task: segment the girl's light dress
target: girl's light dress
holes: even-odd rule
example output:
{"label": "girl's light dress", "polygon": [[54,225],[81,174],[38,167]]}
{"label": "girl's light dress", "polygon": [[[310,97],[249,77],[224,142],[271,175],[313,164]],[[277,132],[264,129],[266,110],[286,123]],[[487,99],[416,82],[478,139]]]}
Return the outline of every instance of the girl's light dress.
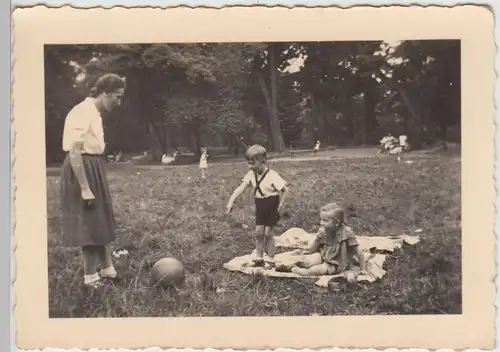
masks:
{"label": "girl's light dress", "polygon": [[200,158],[200,162],[199,167],[201,169],[207,169],[208,165],[207,161],[208,155],[208,154],[204,152],[201,156]]}

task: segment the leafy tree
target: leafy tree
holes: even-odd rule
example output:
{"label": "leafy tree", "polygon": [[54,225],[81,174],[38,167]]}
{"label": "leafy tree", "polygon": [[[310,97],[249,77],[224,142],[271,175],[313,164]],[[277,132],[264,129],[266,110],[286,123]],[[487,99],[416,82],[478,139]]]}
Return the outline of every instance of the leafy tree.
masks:
{"label": "leafy tree", "polygon": [[47,160],[54,159],[60,151],[64,118],[71,107],[83,99],[97,77],[110,71],[127,77],[127,92],[124,106],[105,120],[105,133],[110,149],[141,151],[149,147],[157,159],[164,153],[180,145],[186,146],[198,157],[202,145],[225,146],[236,155],[250,143],[260,143],[275,151],[282,151],[285,146],[312,146],[318,138],[325,144],[375,143],[384,132],[406,133],[414,145],[447,139],[447,131],[450,126],[460,126],[460,41],[404,41],[397,43],[386,43],[379,41],[353,42],[255,43],[133,44],[109,45],[52,45],[45,48]]}

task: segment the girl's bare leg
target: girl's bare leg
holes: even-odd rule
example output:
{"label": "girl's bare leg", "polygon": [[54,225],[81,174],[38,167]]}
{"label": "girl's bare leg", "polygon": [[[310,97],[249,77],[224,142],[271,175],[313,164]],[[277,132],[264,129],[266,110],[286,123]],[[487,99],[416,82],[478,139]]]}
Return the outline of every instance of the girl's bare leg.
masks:
{"label": "girl's bare leg", "polygon": [[316,276],[327,275],[329,272],[327,264],[323,263],[321,264],[315,265],[311,267],[307,268],[303,268],[297,267],[292,268],[292,272],[302,276]]}
{"label": "girl's bare leg", "polygon": [[322,264],[323,261],[320,253],[315,253],[304,256],[304,259],[300,261],[297,265],[298,267],[306,269]]}
{"label": "girl's bare leg", "polygon": [[[295,270],[299,270],[301,273],[301,270],[308,270],[308,269],[322,264],[323,262],[322,258],[320,253],[312,253],[314,254],[304,255],[300,254],[300,260],[293,265],[283,264],[279,263],[276,267],[278,271],[285,272],[291,272],[289,271],[295,272]],[[299,275],[303,275],[301,274],[299,273]]]}

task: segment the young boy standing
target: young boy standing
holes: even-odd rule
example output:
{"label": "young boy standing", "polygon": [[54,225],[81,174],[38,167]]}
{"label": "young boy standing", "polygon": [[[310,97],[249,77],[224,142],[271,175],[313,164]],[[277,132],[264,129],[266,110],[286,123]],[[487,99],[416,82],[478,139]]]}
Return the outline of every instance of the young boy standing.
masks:
{"label": "young boy standing", "polygon": [[235,200],[250,186],[254,189],[256,225],[255,231],[257,256],[253,263],[257,267],[261,267],[265,266],[264,257],[264,247],[270,260],[269,264],[274,267],[275,246],[273,230],[279,219],[279,215],[284,203],[285,195],[288,191],[286,183],[276,171],[272,170],[266,165],[267,157],[267,152],[265,148],[259,145],[253,145],[247,149],[245,156],[250,170],[244,177],[241,184],[235,190],[229,200],[227,207],[227,212],[230,213],[233,208]]}

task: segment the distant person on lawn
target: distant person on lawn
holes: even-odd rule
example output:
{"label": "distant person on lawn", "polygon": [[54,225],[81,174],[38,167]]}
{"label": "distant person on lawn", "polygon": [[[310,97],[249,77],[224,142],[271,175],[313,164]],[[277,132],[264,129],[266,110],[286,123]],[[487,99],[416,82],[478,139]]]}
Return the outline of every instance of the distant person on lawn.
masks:
{"label": "distant person on lawn", "polygon": [[318,139],[318,141],[316,141],[316,143],[313,149],[313,153],[316,157],[316,155],[320,148],[321,143]]}
{"label": "distant person on lawn", "polygon": [[[112,262],[112,254],[109,245],[115,238],[115,222],[111,197],[106,177],[104,154],[106,144],[104,140],[103,126],[101,114],[112,110],[121,104],[126,84],[125,79],[115,74],[108,74],[99,78],[90,92],[87,98],[72,108],[66,118],[64,126],[62,146],[66,154],[61,173],[61,192],[62,226],[63,239],[67,245],[81,247],[84,265],[84,284],[95,288],[101,285],[101,278],[116,278],[117,273]],[[101,266],[100,276],[97,270],[98,261]]]}
{"label": "distant person on lawn", "polygon": [[203,147],[205,148],[202,148],[199,165],[199,167],[201,171],[201,178],[204,179],[206,178],[206,169],[208,168],[208,164],[207,160],[209,156],[208,154],[207,147]]}

